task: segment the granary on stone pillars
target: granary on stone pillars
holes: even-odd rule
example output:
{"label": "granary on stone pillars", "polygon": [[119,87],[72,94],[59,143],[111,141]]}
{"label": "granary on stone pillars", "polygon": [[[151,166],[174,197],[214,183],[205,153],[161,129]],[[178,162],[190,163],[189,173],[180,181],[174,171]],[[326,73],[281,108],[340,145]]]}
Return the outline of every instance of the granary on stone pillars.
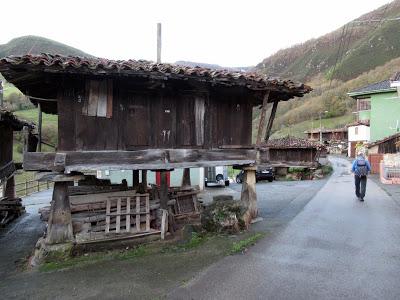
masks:
{"label": "granary on stone pillars", "polygon": [[[58,146],[54,153],[24,152],[24,170],[50,172],[46,178],[54,177],[55,185],[52,206],[49,219],[48,242],[56,243],[73,239],[74,235],[71,226],[70,207],[67,189],[68,183],[74,176],[97,170],[134,170],[136,185],[139,180],[139,170],[161,170],[160,208],[166,210],[168,201],[164,171],[176,168],[185,168],[230,165],[246,169],[241,199],[249,204],[248,220],[257,214],[255,187],[255,165],[268,163],[268,150],[259,148],[260,143],[269,137],[278,102],[301,97],[312,89],[303,84],[252,73],[235,73],[224,71],[132,60],[118,61],[96,58],[69,57],[43,54],[8,57],[0,59],[0,71],[7,80],[15,85],[46,113],[58,114]],[[254,108],[261,108],[256,144],[252,140],[252,124]],[[272,107],[269,119],[267,115],[267,107],[270,103]],[[113,217],[112,213],[108,213],[106,217]]]}
{"label": "granary on stone pillars", "polygon": [[16,169],[21,168],[21,164],[14,163],[13,158],[13,133],[16,131],[21,131],[25,128],[24,132],[27,136],[27,139],[31,141],[31,149],[28,149],[34,151],[35,143],[32,144],[35,138],[32,134],[33,125],[24,121],[18,119],[9,111],[0,108],[0,182],[1,186],[0,199],[0,225],[4,225],[16,217],[18,217],[24,210],[21,203],[21,199],[17,198],[15,187],[15,180],[14,176]]}

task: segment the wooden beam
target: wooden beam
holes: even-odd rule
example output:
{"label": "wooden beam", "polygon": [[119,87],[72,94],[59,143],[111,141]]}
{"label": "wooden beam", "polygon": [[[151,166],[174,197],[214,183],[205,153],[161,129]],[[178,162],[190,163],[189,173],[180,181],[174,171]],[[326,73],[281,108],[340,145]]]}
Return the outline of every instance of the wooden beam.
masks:
{"label": "wooden beam", "polygon": [[186,186],[190,186],[191,184],[190,172],[190,168],[185,168],[183,171],[183,173],[181,185],[182,187]]}
{"label": "wooden beam", "polygon": [[37,151],[40,152],[41,152],[42,148],[42,110],[41,106],[42,107],[40,102],[38,102],[38,140]]}
{"label": "wooden beam", "polygon": [[132,184],[134,189],[138,189],[139,185],[139,170],[133,170],[132,173]]}
{"label": "wooden beam", "polygon": [[142,170],[141,173],[141,182],[144,187],[147,187],[147,170]]}
{"label": "wooden beam", "polygon": [[168,209],[168,190],[167,175],[167,171],[161,171],[160,174],[160,208],[166,210]]}
{"label": "wooden beam", "polygon": [[259,125],[257,134],[256,145],[260,145],[262,137],[262,133],[264,129],[265,125],[265,120],[267,108],[268,101],[269,95],[270,92],[268,90],[264,96],[260,116]]}
{"label": "wooden beam", "polygon": [[265,135],[265,142],[268,142],[270,135],[273,124],[273,122],[275,118],[277,108],[279,101],[280,100],[275,100],[273,104],[273,105],[270,116],[267,127]]}
{"label": "wooden beam", "polygon": [[211,150],[203,149],[147,149],[149,150],[126,151],[94,151],[72,152],[60,152],[56,153],[44,152],[37,153],[33,152],[24,152],[24,170],[35,171],[61,171],[68,172],[90,170],[138,170],[142,169],[153,170],[168,170],[176,168],[188,168],[212,166],[241,165],[247,165],[256,163],[257,151],[253,149],[215,149]]}

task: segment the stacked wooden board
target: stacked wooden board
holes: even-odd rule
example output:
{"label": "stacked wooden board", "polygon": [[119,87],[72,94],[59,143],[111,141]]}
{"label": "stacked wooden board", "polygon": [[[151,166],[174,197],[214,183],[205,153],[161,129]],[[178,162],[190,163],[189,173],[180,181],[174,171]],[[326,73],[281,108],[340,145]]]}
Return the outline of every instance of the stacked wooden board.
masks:
{"label": "stacked wooden board", "polygon": [[[178,188],[170,188],[168,195],[169,199],[168,204],[169,210],[161,210],[158,189],[155,185],[145,193],[138,193],[136,190],[124,188],[120,186],[79,186],[77,187],[69,187],[69,196],[74,237],[77,243],[86,243],[100,241],[130,238],[155,234],[160,234],[163,238],[168,228],[168,222],[172,223],[176,220],[187,219],[191,217],[199,217],[200,213],[198,207],[197,198],[198,188],[194,187]],[[50,207],[44,207],[39,210],[42,220],[47,221],[50,213]]]}
{"label": "stacked wooden board", "polygon": [[10,199],[6,198],[1,198],[0,201],[0,226],[3,227],[16,218],[20,216],[25,212],[25,208],[22,204],[22,200],[19,198]]}

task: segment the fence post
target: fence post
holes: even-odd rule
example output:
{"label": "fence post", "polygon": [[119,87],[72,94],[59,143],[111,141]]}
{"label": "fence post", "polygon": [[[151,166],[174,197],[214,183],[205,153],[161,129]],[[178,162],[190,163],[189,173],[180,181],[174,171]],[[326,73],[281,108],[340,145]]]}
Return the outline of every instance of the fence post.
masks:
{"label": "fence post", "polygon": [[46,186],[48,190],[49,188],[49,181],[46,181]]}
{"label": "fence post", "polygon": [[37,190],[39,193],[40,189],[40,183],[41,182],[37,181]]}
{"label": "fence post", "polygon": [[29,195],[28,194],[28,181],[26,178],[25,183],[25,196]]}

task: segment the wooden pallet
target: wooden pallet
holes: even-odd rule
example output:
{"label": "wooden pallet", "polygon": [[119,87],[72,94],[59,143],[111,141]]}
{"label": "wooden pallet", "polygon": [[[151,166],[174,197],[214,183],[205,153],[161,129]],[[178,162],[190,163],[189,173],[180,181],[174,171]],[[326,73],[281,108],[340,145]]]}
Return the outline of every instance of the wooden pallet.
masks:
{"label": "wooden pallet", "polygon": [[[142,233],[150,231],[150,205],[149,194],[139,194],[129,197],[120,197],[118,196],[110,197],[106,201],[106,222],[105,233],[119,233],[123,232],[132,233]],[[145,228],[143,229],[141,225],[141,216],[145,215]],[[135,226],[131,228],[131,218],[135,217]],[[125,224],[121,224],[121,220],[125,220]],[[115,230],[113,230],[114,226],[115,223]]]}

